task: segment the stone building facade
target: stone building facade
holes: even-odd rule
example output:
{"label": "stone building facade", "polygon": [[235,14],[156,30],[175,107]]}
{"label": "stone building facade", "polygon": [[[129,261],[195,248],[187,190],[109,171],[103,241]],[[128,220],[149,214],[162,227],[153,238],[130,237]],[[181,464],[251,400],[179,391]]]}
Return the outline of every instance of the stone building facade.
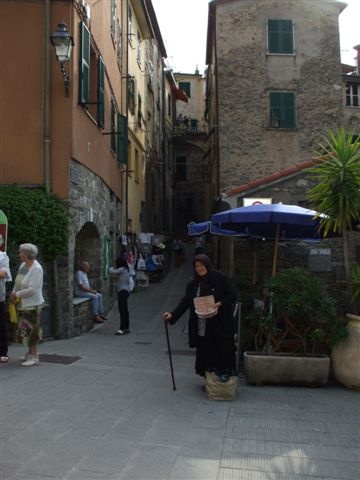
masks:
{"label": "stone building facade", "polygon": [[344,124],[343,97],[339,39],[338,16],[345,6],[343,2],[324,0],[310,2],[306,0],[215,0],[210,3],[207,46],[208,79],[207,86],[207,113],[209,125],[209,168],[215,173],[213,193],[217,188],[217,194],[231,187],[268,175],[273,172],[311,158],[315,147],[326,132]]}
{"label": "stone building facade", "polygon": [[179,236],[186,230],[186,225],[191,221],[202,221],[205,217],[205,208],[204,201],[207,176],[204,166],[203,159],[206,152],[206,144],[207,126],[204,116],[204,99],[206,82],[205,77],[196,70],[194,74],[181,72],[173,73],[180,89],[186,98],[176,100],[176,115],[173,136],[175,162],[174,195],[174,216],[176,228],[174,233]]}

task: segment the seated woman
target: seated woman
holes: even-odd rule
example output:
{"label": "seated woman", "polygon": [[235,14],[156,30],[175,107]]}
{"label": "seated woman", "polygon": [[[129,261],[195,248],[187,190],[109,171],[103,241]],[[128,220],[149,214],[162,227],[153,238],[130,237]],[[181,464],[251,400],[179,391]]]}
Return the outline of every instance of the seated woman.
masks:
{"label": "seated woman", "polygon": [[149,281],[157,282],[160,281],[160,270],[159,266],[155,263],[153,256],[154,255],[148,255],[146,259],[146,271],[149,275]]}

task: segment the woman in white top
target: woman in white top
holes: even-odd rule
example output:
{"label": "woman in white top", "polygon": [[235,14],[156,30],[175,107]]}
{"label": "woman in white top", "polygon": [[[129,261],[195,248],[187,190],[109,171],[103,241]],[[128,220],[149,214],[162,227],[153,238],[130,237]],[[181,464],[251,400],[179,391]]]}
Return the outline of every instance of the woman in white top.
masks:
{"label": "woman in white top", "polygon": [[22,262],[17,273],[14,284],[14,288],[10,296],[10,301],[16,304],[19,315],[18,332],[17,330],[18,341],[29,348],[26,356],[19,358],[23,361],[21,366],[30,366],[37,365],[39,362],[37,351],[37,346],[42,338],[42,331],[40,322],[41,310],[44,300],[42,293],[43,281],[43,270],[40,264],[36,259],[38,252],[38,248],[34,245],[30,243],[24,243],[19,246],[19,256]]}
{"label": "woman in white top", "polygon": [[109,273],[117,278],[118,305],[120,316],[120,327],[115,333],[115,335],[124,335],[130,333],[129,326],[129,321],[128,300],[130,289],[130,276],[129,269],[127,261],[123,258],[119,257],[116,261],[116,267],[109,267]]}

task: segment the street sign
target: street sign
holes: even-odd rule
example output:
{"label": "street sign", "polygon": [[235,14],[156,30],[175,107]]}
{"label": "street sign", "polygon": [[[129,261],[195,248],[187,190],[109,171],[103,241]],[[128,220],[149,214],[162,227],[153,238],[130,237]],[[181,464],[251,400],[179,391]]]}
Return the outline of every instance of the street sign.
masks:
{"label": "street sign", "polygon": [[272,198],[254,198],[246,197],[248,198],[243,198],[243,206],[257,205],[260,204],[271,204],[272,202]]}

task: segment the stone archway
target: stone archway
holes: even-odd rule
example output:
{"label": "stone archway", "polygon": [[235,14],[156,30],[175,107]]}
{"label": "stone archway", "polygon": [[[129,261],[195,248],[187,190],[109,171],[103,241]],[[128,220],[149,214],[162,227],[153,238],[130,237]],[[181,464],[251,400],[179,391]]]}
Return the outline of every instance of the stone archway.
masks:
{"label": "stone archway", "polygon": [[74,273],[78,270],[81,261],[88,261],[90,265],[89,279],[92,287],[100,291],[102,290],[102,252],[100,236],[95,224],[91,222],[87,222],[77,234],[75,241],[74,264]]}

